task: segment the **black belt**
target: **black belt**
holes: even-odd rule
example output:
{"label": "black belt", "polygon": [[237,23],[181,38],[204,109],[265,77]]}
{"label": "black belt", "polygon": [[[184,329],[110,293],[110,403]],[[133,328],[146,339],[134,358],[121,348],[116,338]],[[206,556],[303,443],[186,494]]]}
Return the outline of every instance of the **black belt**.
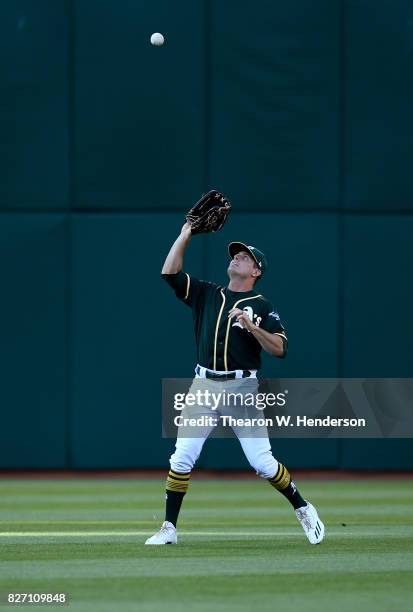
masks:
{"label": "black belt", "polygon": [[[236,378],[236,372],[227,372],[220,374],[215,373],[211,371],[206,368],[205,371],[205,377],[209,379],[218,380],[231,380]],[[247,378],[251,377],[252,372],[249,370],[242,370],[242,378]],[[200,375],[200,368],[198,365],[195,370],[196,374]]]}

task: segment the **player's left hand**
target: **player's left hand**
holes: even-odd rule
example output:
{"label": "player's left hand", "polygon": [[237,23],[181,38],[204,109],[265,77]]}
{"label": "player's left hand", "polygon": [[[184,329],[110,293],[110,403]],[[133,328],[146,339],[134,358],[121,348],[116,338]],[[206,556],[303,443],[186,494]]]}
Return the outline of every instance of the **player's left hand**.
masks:
{"label": "player's left hand", "polygon": [[229,312],[229,318],[236,318],[239,323],[240,323],[242,327],[248,331],[252,331],[256,327],[249,317],[246,312],[238,308],[232,308]]}

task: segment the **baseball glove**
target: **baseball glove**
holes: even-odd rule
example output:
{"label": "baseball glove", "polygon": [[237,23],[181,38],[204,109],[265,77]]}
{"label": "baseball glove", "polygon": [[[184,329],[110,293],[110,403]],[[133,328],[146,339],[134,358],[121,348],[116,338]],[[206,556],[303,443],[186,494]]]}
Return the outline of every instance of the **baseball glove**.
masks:
{"label": "baseball glove", "polygon": [[211,190],[200,199],[188,212],[186,216],[187,221],[191,227],[191,234],[215,232],[220,230],[226,221],[231,208],[229,200],[221,193],[215,190]]}

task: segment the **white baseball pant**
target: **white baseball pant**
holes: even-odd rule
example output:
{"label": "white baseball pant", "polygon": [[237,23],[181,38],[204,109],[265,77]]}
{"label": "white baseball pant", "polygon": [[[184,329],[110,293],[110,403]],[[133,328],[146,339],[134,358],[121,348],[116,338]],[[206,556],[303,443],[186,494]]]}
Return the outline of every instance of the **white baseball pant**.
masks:
{"label": "white baseball pant", "polygon": [[[276,474],[278,467],[278,461],[273,457],[266,427],[262,426],[245,427],[244,425],[236,425],[231,427],[237,437],[248,461],[257,474],[266,479],[271,478]],[[175,450],[170,459],[170,465],[172,470],[179,473],[191,472],[202,450],[203,445],[214,428],[213,424],[201,427],[179,427]],[[249,378],[225,381],[195,378],[188,393],[196,394],[200,389],[203,393],[207,390],[216,397],[221,393],[241,394],[244,398],[248,393],[256,394],[258,389],[258,379]],[[239,405],[225,406],[221,404],[214,410],[204,404],[192,406],[186,406],[182,411],[182,418],[194,418],[227,415],[238,417],[249,417],[253,414],[257,417],[263,417],[262,413],[251,407],[246,409]]]}

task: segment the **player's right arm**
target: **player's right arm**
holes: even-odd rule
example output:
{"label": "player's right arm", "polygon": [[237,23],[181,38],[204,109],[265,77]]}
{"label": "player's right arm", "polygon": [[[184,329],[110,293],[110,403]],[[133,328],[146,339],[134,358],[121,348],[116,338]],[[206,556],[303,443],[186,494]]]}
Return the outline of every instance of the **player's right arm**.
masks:
{"label": "player's right arm", "polygon": [[174,289],[176,296],[188,306],[192,308],[197,308],[200,298],[207,291],[216,286],[211,283],[192,277],[187,273],[182,271],[185,251],[192,237],[189,224],[185,223],[181,230],[180,234],[172,246],[165,260],[161,273],[164,280]]}
{"label": "player's right arm", "polygon": [[192,237],[190,225],[186,222],[182,228],[180,234],[172,246],[164,262],[161,274],[164,275],[169,275],[176,274],[181,271],[183,267],[184,255],[187,247]]}
{"label": "player's right arm", "polygon": [[165,260],[161,273],[163,278],[174,290],[177,297],[190,307],[195,306],[197,299],[201,293],[204,282],[191,277],[182,271],[185,251],[192,237],[190,225],[186,222],[181,230],[180,234],[172,246]]}

